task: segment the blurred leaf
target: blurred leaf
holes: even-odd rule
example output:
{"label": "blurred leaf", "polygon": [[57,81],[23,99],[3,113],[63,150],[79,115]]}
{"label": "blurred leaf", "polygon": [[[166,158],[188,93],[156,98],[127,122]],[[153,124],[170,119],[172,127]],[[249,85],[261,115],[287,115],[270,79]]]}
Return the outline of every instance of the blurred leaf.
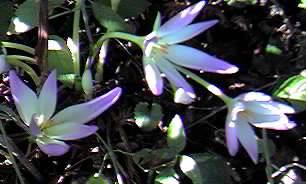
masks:
{"label": "blurred leaf", "polygon": [[113,11],[117,12],[120,16],[124,18],[136,16],[143,12],[150,4],[148,1],[144,0],[102,0],[102,1],[106,6],[111,7]]}
{"label": "blurred leaf", "polygon": [[[268,143],[267,144],[269,149],[269,153],[271,157],[276,153],[276,146],[272,140],[270,139],[268,139]],[[264,144],[263,140],[264,141],[263,139],[259,139],[257,142],[258,146],[258,153],[264,153]]]}
{"label": "blurred leaf", "polygon": [[179,176],[177,174],[174,170],[173,168],[167,168],[162,170],[161,170],[157,176],[156,177],[154,183],[157,184],[180,184],[179,179],[178,181]]}
{"label": "blurred leaf", "polygon": [[178,153],[183,150],[186,144],[186,137],[183,123],[179,115],[176,115],[171,121],[168,128],[167,135],[167,143],[170,149],[171,149],[177,153]]}
{"label": "blurred leaf", "polygon": [[58,80],[62,82],[62,83],[68,87],[72,88],[74,86],[75,78],[76,80],[76,75],[74,74],[65,74],[63,75],[59,75],[57,78]]}
{"label": "blurred leaf", "polygon": [[125,23],[124,19],[117,14],[111,7],[107,6],[103,3],[103,0],[97,0],[92,3],[92,7],[95,18],[98,20],[101,25],[108,29],[108,31],[128,31],[130,30],[129,25]]}
{"label": "blurred leaf", "polygon": [[[39,1],[35,0],[27,0],[20,5],[19,5],[15,13],[15,17],[11,19],[11,23],[9,27],[9,33],[13,34],[17,34],[25,32],[37,26],[38,25],[39,15]],[[65,0],[49,0],[48,2],[48,6],[49,12],[53,10],[54,8],[58,7],[62,4],[63,4]]]}
{"label": "blurred leaf", "polygon": [[[201,172],[197,164],[196,160],[195,160],[191,157],[185,155],[181,155],[179,159],[179,166],[182,172],[192,180],[193,184],[202,184],[203,182]],[[208,184],[212,184],[214,183],[210,183]]]}
{"label": "blurred leaf", "polygon": [[85,183],[88,184],[110,184],[110,181],[102,175],[98,175],[100,176],[91,176],[87,182]]}
{"label": "blurred leaf", "polygon": [[1,21],[0,28],[0,39],[3,40],[5,39],[7,31],[9,26],[10,20],[13,16],[14,15],[14,11],[13,4],[8,0],[1,0],[0,3],[0,23]]}
{"label": "blurred leaf", "polygon": [[281,84],[275,91],[274,89],[273,95],[278,97],[283,98],[290,102],[294,108],[298,111],[298,110],[302,110],[306,108],[306,70],[304,71],[303,71],[298,75],[293,76],[288,79]]}
{"label": "blurred leaf", "polygon": [[60,75],[70,74],[74,73],[73,66],[72,57],[71,53],[63,39],[57,36],[53,35],[51,35],[50,37],[49,35],[48,46],[48,68],[51,70],[55,69],[57,70],[57,74]]}
{"label": "blurred leaf", "polygon": [[161,120],[163,115],[162,112],[161,106],[159,104],[153,103],[151,107],[149,107],[149,104],[145,102],[141,102],[137,104],[134,110],[134,115],[135,121],[139,128],[140,128],[144,131],[150,131],[156,128]]}
{"label": "blurred leaf", "polygon": [[268,44],[265,49],[267,53],[278,55],[282,54],[282,50],[277,47],[274,45]]}

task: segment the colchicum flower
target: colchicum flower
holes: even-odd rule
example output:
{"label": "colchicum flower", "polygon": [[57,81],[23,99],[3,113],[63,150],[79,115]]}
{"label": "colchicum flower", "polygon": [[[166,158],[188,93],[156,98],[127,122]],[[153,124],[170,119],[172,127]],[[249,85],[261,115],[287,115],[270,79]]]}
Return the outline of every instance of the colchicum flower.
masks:
{"label": "colchicum flower", "polygon": [[71,106],[66,108],[54,115],[57,101],[57,89],[56,72],[54,71],[50,74],[43,86],[39,96],[38,96],[20,80],[14,71],[10,71],[9,75],[11,92],[18,112],[21,118],[26,125],[29,126],[31,135],[33,135],[37,144],[42,151],[50,156],[57,156],[65,154],[69,149],[70,146],[63,141],[68,140],[74,140],[86,137],[96,132],[98,127],[91,125],[83,125],[95,118],[117,101],[121,93],[121,88],[118,87],[103,95],[85,103]]}
{"label": "colchicum flower", "polygon": [[[154,24],[153,32],[143,38],[141,45],[139,42],[143,50],[143,62],[146,80],[150,89],[154,95],[160,95],[163,91],[163,81],[161,77],[161,73],[164,73],[167,79],[175,86],[176,90],[181,89],[178,94],[180,96],[176,98],[179,103],[191,103],[195,97],[195,94],[192,88],[177,70],[175,66],[177,65],[197,70],[224,74],[228,74],[237,72],[238,68],[222,60],[216,58],[205,53],[200,50],[186,46],[178,44],[194,37],[216,24],[219,20],[213,20],[190,24],[197,15],[199,14],[205,3],[204,1],[200,1],[200,2],[185,9],[162,25],[160,25],[160,14],[158,14]],[[185,95],[186,99],[179,100]]]}
{"label": "colchicum flower", "polygon": [[238,151],[239,145],[238,140],[242,145],[250,156],[254,163],[257,163],[258,157],[258,150],[257,146],[256,135],[250,124],[256,127],[261,128],[271,129],[278,130],[287,130],[295,127],[297,125],[295,123],[289,120],[285,113],[294,113],[294,109],[291,107],[281,103],[273,101],[271,97],[262,93],[258,92],[251,92],[242,94],[235,98],[229,105],[228,114],[226,120],[226,125],[225,130],[227,143],[227,147],[230,155],[234,156]]}

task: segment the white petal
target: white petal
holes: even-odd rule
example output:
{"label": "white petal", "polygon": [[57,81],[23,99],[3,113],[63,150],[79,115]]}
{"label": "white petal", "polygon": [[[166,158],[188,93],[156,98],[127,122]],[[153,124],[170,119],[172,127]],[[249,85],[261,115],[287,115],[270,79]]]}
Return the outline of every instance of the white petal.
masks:
{"label": "white petal", "polygon": [[16,74],[15,71],[10,71],[9,74],[10,86],[12,95],[18,112],[21,118],[24,122],[25,124],[29,126],[32,119],[32,115],[34,114],[38,114],[38,100],[36,94],[27,86],[22,82]]}
{"label": "white petal", "polygon": [[46,154],[50,156],[60,156],[64,154],[69,151],[70,146],[65,143],[62,141],[60,141],[52,139],[45,137],[41,137],[43,138],[37,138],[36,141],[37,144],[42,151]]}
{"label": "white petal", "polygon": [[238,71],[237,67],[228,63],[224,61],[209,55],[197,49],[182,45],[170,45],[167,50],[168,53],[167,53],[165,57],[174,63],[185,67],[209,72],[220,73],[225,74],[234,73]]}
{"label": "white petal", "polygon": [[93,93],[93,84],[92,73],[90,69],[86,69],[83,74],[82,77],[82,87],[85,94],[91,96]]}
{"label": "white petal", "polygon": [[73,140],[83,138],[88,136],[94,133],[98,130],[98,127],[91,125],[86,125],[70,122],[66,122],[68,123],[57,124],[53,126],[51,126],[43,130],[43,131],[45,134],[47,136],[53,139],[66,140]]}
{"label": "white petal", "polygon": [[238,151],[239,147],[238,139],[237,138],[236,128],[236,124],[233,120],[232,122],[232,117],[231,113],[227,115],[225,129],[226,142],[229,153],[232,156],[236,155]]}
{"label": "white petal", "polygon": [[247,123],[247,121],[240,117],[236,124],[237,136],[240,142],[247,152],[255,164],[256,162],[257,164],[258,156],[258,150],[256,136],[254,131],[251,126]]}
{"label": "white petal", "polygon": [[266,102],[252,101],[254,102],[249,101],[251,102],[246,102],[244,103],[246,111],[250,112],[248,113],[253,113],[253,112],[258,114],[267,115],[279,115],[284,113],[279,109],[280,108],[274,106],[270,102]]}
{"label": "white petal", "polygon": [[170,34],[166,35],[159,40],[159,41],[169,45],[178,43],[183,42],[192,38],[196,36],[202,32],[208,29],[214,25],[219,21],[217,20],[209,20],[211,21],[207,21],[189,25],[179,30],[174,34]]}
{"label": "white petal", "polygon": [[179,30],[192,22],[193,20],[198,14],[201,11],[205,4],[205,1],[201,1],[185,9],[173,17],[162,25],[158,31],[158,35],[161,37],[165,35],[173,32],[177,30]]}
{"label": "white petal", "polygon": [[272,101],[271,104],[279,109],[281,112],[289,114],[295,113],[295,111],[292,107],[285,104],[280,103],[278,102]]}
{"label": "white petal", "polygon": [[54,69],[49,75],[43,86],[38,99],[39,103],[39,109],[41,115],[42,113],[44,120],[49,120],[55,111],[57,99],[57,89],[56,72]]}
{"label": "white petal", "polygon": [[81,124],[87,123],[95,118],[103,112],[118,100],[121,93],[121,88],[117,87],[116,88],[103,95],[92,100],[88,102],[68,107],[64,109],[55,115],[52,119],[54,123],[59,124],[67,122],[73,122]]}
{"label": "white petal", "polygon": [[188,104],[192,103],[194,101],[195,97],[196,97],[194,93],[187,92],[182,88],[180,88],[176,90],[174,100],[175,103]]}
{"label": "white petal", "polygon": [[245,93],[238,96],[237,99],[239,99],[243,101],[261,101],[259,102],[264,101],[270,101],[273,99],[270,96],[260,92],[247,92],[249,93]]}
{"label": "white petal", "polygon": [[144,69],[145,73],[145,77],[148,85],[153,94],[158,96],[158,95],[162,94],[163,90],[163,81],[160,75],[159,69],[157,67],[154,63],[151,58],[147,57],[144,57],[143,60]]}
{"label": "white petal", "polygon": [[[278,117],[278,119],[274,121],[258,121],[259,117],[255,118],[258,120],[256,122],[252,122],[253,125],[259,128],[273,129],[276,130],[288,130],[293,128],[297,125],[294,122],[290,121],[289,121],[287,116],[283,114],[280,114]],[[268,117],[272,117],[271,115]]]}

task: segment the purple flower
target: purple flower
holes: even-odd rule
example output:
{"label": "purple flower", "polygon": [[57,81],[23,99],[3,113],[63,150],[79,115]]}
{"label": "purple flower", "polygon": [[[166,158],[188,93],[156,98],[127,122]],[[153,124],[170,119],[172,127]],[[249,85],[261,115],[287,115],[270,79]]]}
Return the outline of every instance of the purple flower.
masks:
{"label": "purple flower", "polygon": [[91,125],[84,125],[95,118],[117,101],[121,93],[121,88],[118,87],[103,95],[85,103],[75,105],[68,107],[53,115],[56,109],[57,93],[57,89],[56,72],[54,71],[50,74],[43,86],[38,96],[20,80],[14,71],[10,71],[9,75],[11,91],[18,113],[25,124],[30,127],[31,133],[35,138],[36,143],[43,152],[51,156],[59,156],[64,154],[68,151],[70,146],[63,141],[68,140],[74,140],[86,137],[96,132],[98,127]]}
{"label": "purple flower", "polygon": [[216,58],[205,53],[200,50],[178,44],[194,37],[213,26],[219,21],[213,20],[190,24],[199,13],[206,2],[202,1],[185,9],[162,25],[160,25],[160,14],[158,14],[154,24],[153,32],[146,36],[145,37],[142,44],[140,44],[143,50],[143,61],[146,80],[150,89],[154,95],[160,95],[163,91],[163,81],[161,77],[161,73],[164,73],[166,77],[176,90],[182,88],[184,92],[184,96],[188,95],[187,100],[183,100],[180,102],[178,97],[178,103],[191,103],[195,97],[196,97],[192,88],[188,83],[176,69],[175,66],[177,65],[197,70],[201,70],[210,72],[226,74],[238,72],[238,68],[222,60]]}
{"label": "purple flower", "polygon": [[260,128],[264,128],[278,130],[287,130],[295,127],[297,125],[295,123],[289,120],[285,113],[294,113],[294,109],[291,107],[281,103],[273,101],[271,97],[262,93],[256,92],[251,92],[242,94],[237,97],[229,104],[229,108],[228,113],[226,120],[226,125],[225,130],[226,134],[227,146],[230,155],[234,156],[238,151],[239,146],[238,139],[254,162],[257,163],[258,157],[257,138],[255,133],[250,124],[256,127]]}

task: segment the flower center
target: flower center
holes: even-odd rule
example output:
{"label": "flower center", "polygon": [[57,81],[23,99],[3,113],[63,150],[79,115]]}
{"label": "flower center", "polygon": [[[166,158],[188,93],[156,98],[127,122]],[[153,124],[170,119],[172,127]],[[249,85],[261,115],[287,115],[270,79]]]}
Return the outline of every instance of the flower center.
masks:
{"label": "flower center", "polygon": [[156,34],[156,32],[153,32],[146,36],[146,37],[143,44],[144,46],[144,54],[148,57],[154,57],[154,54],[167,54],[168,50],[168,45],[159,43],[159,39],[160,39]]}

